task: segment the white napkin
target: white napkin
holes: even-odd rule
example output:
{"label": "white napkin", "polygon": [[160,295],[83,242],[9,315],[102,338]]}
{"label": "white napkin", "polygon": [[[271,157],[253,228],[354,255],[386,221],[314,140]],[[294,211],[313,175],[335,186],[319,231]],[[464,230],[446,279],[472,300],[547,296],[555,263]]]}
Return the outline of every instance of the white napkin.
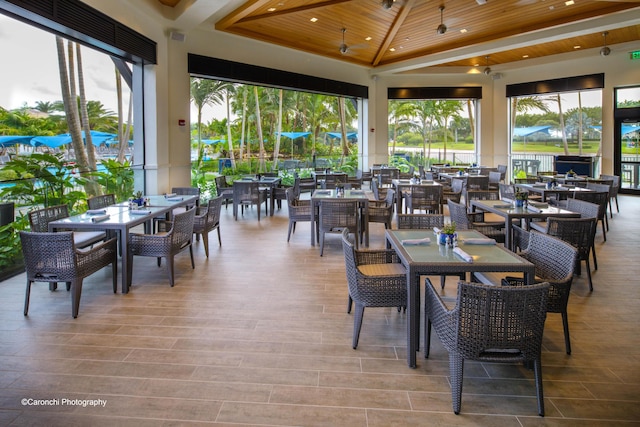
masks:
{"label": "white napkin", "polygon": [[473,258],[463,250],[459,247],[455,247],[452,251],[466,262],[468,263],[472,263],[473,262]]}
{"label": "white napkin", "polygon": [[441,230],[437,227],[433,227],[433,230],[435,234],[437,234],[441,232]]}
{"label": "white napkin", "polygon": [[403,245],[429,245],[431,241],[430,238],[426,237],[428,238],[416,239],[405,239],[401,241],[402,246]]}
{"label": "white napkin", "polygon": [[351,190],[350,194],[353,195],[363,195],[366,193],[362,190]]}
{"label": "white napkin", "polygon": [[106,209],[91,209],[86,211],[86,213],[89,215],[103,215],[107,213]]}
{"label": "white napkin", "polygon": [[533,212],[539,213],[540,211],[541,213],[541,209],[537,207],[530,204],[528,204],[527,207],[527,209]]}
{"label": "white napkin", "polygon": [[494,208],[505,209],[514,207],[512,205],[512,204],[497,204],[493,205]]}
{"label": "white napkin", "polygon": [[183,197],[167,197],[167,200],[170,201],[182,201],[183,199]]}
{"label": "white napkin", "polygon": [[150,210],[138,209],[136,210],[132,210],[131,209],[130,214],[135,215],[146,215],[151,214],[151,212]]}
{"label": "white napkin", "polygon": [[168,193],[170,194],[165,194],[165,198],[168,198],[176,196],[176,193]]}
{"label": "white napkin", "polygon": [[106,214],[105,215],[93,216],[91,219],[92,222],[99,222],[104,221],[110,218],[110,215]]}
{"label": "white napkin", "polygon": [[534,206],[540,208],[546,208],[550,205],[549,204],[545,202],[541,202],[529,201],[528,204],[532,206]]}
{"label": "white napkin", "polygon": [[495,239],[487,238],[468,238],[463,240],[464,245],[465,244],[472,245],[493,245],[497,244]]}

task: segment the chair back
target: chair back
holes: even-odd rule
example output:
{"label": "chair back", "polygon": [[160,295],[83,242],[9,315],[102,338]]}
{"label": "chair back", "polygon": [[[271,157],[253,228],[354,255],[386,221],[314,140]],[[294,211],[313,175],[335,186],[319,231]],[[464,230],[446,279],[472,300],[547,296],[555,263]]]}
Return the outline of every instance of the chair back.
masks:
{"label": "chair back", "polygon": [[380,198],[379,181],[377,177],[373,177],[371,181],[371,186],[374,197],[374,199],[378,201],[383,200]]}
{"label": "chair back", "polygon": [[499,190],[468,190],[466,194],[465,201],[468,210],[470,208],[472,200],[500,200],[500,195]]}
{"label": "chair back", "polygon": [[567,199],[566,209],[573,212],[580,213],[582,218],[598,218],[600,207],[598,204],[593,203],[583,200],[572,198]]}
{"label": "chair back", "polygon": [[497,171],[500,172],[501,176],[501,181],[504,181],[506,177],[507,169],[507,165],[504,165],[500,164],[498,165],[497,166]]}
{"label": "chair back", "polygon": [[408,204],[410,205],[411,209],[423,209],[428,212],[435,213],[440,213],[443,189],[442,185],[412,185],[410,188]]}
{"label": "chair back", "polygon": [[620,176],[616,175],[609,175],[601,174],[600,177],[601,180],[606,180],[611,181],[611,187],[610,196],[612,197],[616,197],[619,191],[620,183]]}
{"label": "chair back", "polygon": [[559,218],[551,217],[547,219],[547,234],[558,238],[573,245],[578,251],[578,259],[583,260],[588,259],[592,247],[594,243],[594,239],[596,231],[597,218],[593,217],[589,218]]}
{"label": "chair back", "polygon": [[398,179],[399,177],[399,169],[395,168],[381,168],[379,172],[380,185],[381,184],[391,184],[393,179]]}
{"label": "chair back", "polygon": [[194,232],[199,233],[208,232],[214,229],[219,225],[220,219],[221,208],[223,201],[223,196],[219,196],[208,201],[206,209],[206,214],[202,216],[196,215],[194,222]]}
{"label": "chair back", "polygon": [[347,228],[352,233],[358,234],[359,228],[358,201],[354,200],[332,199],[324,199],[320,201],[319,224],[319,228],[320,232],[328,232],[340,228]]}
{"label": "chair back", "polygon": [[460,203],[455,202],[451,200],[448,200],[447,203],[449,211],[450,220],[456,223],[456,228],[462,230],[472,229],[471,224],[467,215],[467,211],[466,206]]}
{"label": "chair back", "polygon": [[510,184],[503,183],[499,183],[499,189],[500,199],[504,199],[515,200],[515,189],[514,185]]}
{"label": "chair back", "polygon": [[58,232],[54,233],[42,232],[30,232],[20,231],[20,237],[24,259],[25,269],[28,280],[38,281],[63,282],[69,282],[77,277],[77,267],[75,251],[72,232]]}
{"label": "chair back", "polygon": [[397,214],[398,229],[431,229],[435,226],[440,228],[444,226],[444,214]]}
{"label": "chair back", "polygon": [[234,204],[261,204],[260,195],[259,182],[249,181],[234,181],[233,186]]}
{"label": "chair back", "polygon": [[108,194],[104,195],[96,196],[87,199],[87,205],[90,210],[97,209],[101,209],[115,204],[116,203],[114,194]]}
{"label": "chair back", "polygon": [[27,215],[29,216],[30,228],[32,232],[39,232],[44,233],[48,232],[48,224],[53,221],[60,219],[69,217],[68,207],[65,203],[64,205],[59,205],[32,211]]}
{"label": "chair back", "polygon": [[[601,220],[603,219],[607,209],[607,205],[609,200],[609,194],[608,189],[605,191],[592,191],[588,192],[584,191],[577,191],[573,194],[575,199],[583,200],[588,202],[593,203],[599,206],[598,215],[598,219]],[[594,185],[599,185],[597,184],[591,184]]]}
{"label": "chair back", "polygon": [[455,322],[457,330],[452,334],[458,339],[451,351],[457,351],[464,359],[504,361],[517,359],[530,361],[539,359],[541,350],[544,325],[546,318],[549,283],[525,286],[496,286],[465,282],[459,282],[458,287]]}
{"label": "chair back", "polygon": [[217,190],[217,195],[221,195],[224,190],[229,190],[232,188],[231,187],[226,180],[226,176],[222,175],[215,177],[216,188]]}
{"label": "chair back", "polygon": [[480,175],[476,176],[471,175],[467,177],[466,186],[466,191],[473,190],[489,190],[489,176]]}
{"label": "chair back", "polygon": [[194,225],[194,221],[196,209],[192,208],[184,212],[174,215],[172,227],[169,232],[171,235],[171,243],[172,251],[177,251],[182,248],[191,244],[193,236]]}
{"label": "chair back", "polygon": [[501,173],[497,171],[491,171],[488,173],[489,179],[489,183],[490,187],[497,188],[498,188],[498,185],[501,181]]}
{"label": "chair back", "polygon": [[570,285],[573,278],[574,268],[578,251],[571,244],[551,235],[546,234],[531,230],[529,236],[529,243],[527,249],[520,253],[520,256],[526,259],[535,265],[535,275],[542,280],[557,283],[567,283]]}

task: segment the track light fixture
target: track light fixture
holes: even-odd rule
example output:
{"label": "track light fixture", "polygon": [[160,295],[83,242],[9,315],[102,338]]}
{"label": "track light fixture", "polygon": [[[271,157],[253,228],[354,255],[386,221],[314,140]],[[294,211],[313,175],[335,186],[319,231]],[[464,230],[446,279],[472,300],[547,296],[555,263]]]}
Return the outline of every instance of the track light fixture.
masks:
{"label": "track light fixture", "polygon": [[611,53],[611,49],[606,45],[606,36],[609,34],[606,31],[602,33],[604,41],[604,45],[600,50],[600,55],[603,56],[607,56]]}
{"label": "track light fixture", "polygon": [[492,71],[490,67],[489,66],[489,55],[487,55],[485,56],[486,62],[486,66],[483,72],[486,75],[490,75],[490,74]]}
{"label": "track light fixture", "polygon": [[445,8],[444,4],[439,7],[441,18],[441,22],[438,26],[436,30],[436,33],[439,35],[445,34],[447,30],[447,26],[443,24],[443,12]]}
{"label": "track light fixture", "polygon": [[392,8],[393,4],[394,4],[395,0],[382,0],[382,2],[381,3],[383,8],[387,10]]}

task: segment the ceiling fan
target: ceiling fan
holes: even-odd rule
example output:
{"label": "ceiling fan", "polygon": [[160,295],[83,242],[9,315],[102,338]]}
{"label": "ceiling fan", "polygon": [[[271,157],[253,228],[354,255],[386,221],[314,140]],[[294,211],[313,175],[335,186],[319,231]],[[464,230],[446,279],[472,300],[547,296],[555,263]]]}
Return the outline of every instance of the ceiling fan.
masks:
{"label": "ceiling fan", "polygon": [[344,55],[347,54],[349,48],[348,47],[345,42],[345,38],[346,28],[342,28],[342,42],[339,47],[339,49],[340,53]]}
{"label": "ceiling fan", "polygon": [[447,30],[447,26],[444,24],[443,19],[443,12],[445,8],[444,4],[439,7],[441,18],[441,22],[436,29],[436,33],[439,35],[445,34]]}

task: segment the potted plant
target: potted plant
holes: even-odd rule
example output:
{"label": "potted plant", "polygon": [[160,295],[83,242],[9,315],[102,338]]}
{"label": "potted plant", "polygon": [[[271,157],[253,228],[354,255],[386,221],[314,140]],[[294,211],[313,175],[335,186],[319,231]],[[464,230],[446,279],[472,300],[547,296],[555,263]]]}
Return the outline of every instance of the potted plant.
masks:
{"label": "potted plant", "polygon": [[456,233],[456,226],[455,222],[451,222],[444,225],[444,227],[442,228],[438,238],[438,243],[442,245],[447,244],[452,245],[457,236]]}
{"label": "potted plant", "polygon": [[141,191],[137,191],[134,195],[132,201],[134,203],[138,205],[136,206],[143,206],[144,202],[144,200],[143,195]]}
{"label": "potted plant", "polygon": [[576,176],[575,172],[571,169],[566,173],[565,177],[568,178],[572,178]]}
{"label": "potted plant", "polygon": [[515,207],[523,207],[525,203],[528,199],[528,192],[522,191],[518,188],[516,188],[516,191],[514,196],[515,198]]}

